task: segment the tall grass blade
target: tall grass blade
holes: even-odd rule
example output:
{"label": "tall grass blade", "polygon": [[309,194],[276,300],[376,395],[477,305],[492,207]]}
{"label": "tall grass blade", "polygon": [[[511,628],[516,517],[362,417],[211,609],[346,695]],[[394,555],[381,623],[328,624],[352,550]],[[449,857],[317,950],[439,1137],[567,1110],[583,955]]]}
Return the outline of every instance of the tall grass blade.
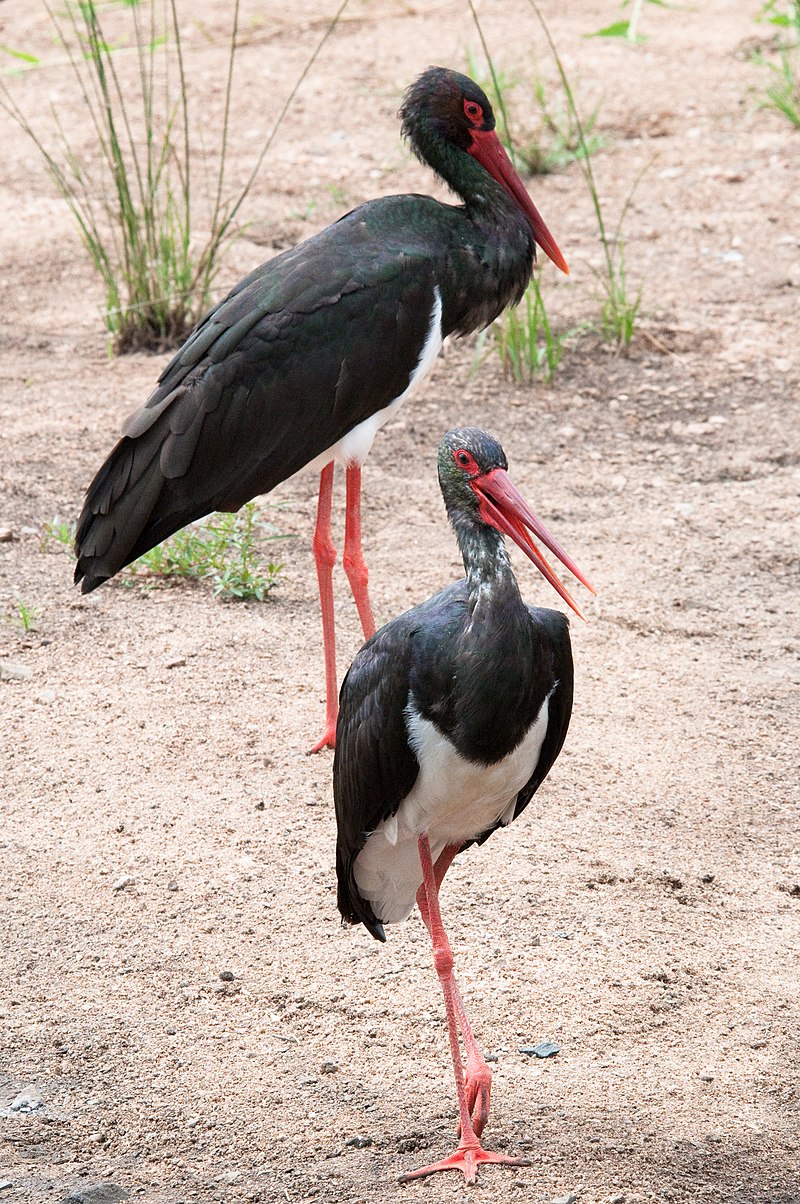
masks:
{"label": "tall grass blade", "polygon": [[207,308],[224,249],[236,233],[235,222],[294,97],[350,2],[341,0],[282,108],[243,187],[232,197],[225,198],[225,181],[241,0],[233,4],[224,105],[210,203],[210,220],[207,238],[195,247],[194,178],[192,169],[189,85],[176,0],[150,0],[146,12],[142,0],[123,0],[137,58],[138,88],[131,91],[117,70],[118,54],[131,51],[108,37],[102,23],[115,12],[95,0],[70,0],[59,10],[43,0],[57,42],[65,56],[93,131],[100,166],[87,175],[56,112],[52,116],[59,147],[58,157],[26,119],[4,82],[0,82],[0,107],[15,120],[36,147],[55,186],[68,205],[82,241],[105,290],[105,321],[117,352],[143,347],[158,348],[176,345]]}
{"label": "tall grass blade", "polygon": [[628,295],[621,231],[624,219],[630,207],[636,187],[649,163],[642,170],[628,193],[613,235],[608,232],[595,180],[585,124],[578,110],[571,85],[548,25],[536,1],[528,0],[542,29],[561,80],[565,98],[574,122],[582,152],[577,160],[591,197],[606,269],[600,279],[604,294],[601,310],[602,327],[606,335],[614,337],[620,350],[626,350],[631,342],[641,302],[641,287],[633,300]]}

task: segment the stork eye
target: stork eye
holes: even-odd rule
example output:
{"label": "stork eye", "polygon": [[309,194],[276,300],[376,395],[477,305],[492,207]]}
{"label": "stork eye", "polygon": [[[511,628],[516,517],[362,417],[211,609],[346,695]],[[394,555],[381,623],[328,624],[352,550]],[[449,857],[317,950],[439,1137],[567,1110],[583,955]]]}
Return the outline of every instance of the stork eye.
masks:
{"label": "stork eye", "polygon": [[459,467],[463,469],[471,475],[479,473],[479,467],[471,453],[464,449],[458,449],[454,454],[455,461]]}
{"label": "stork eye", "polygon": [[476,102],[464,100],[464,112],[470,121],[480,124],[483,120],[483,111],[481,106]]}

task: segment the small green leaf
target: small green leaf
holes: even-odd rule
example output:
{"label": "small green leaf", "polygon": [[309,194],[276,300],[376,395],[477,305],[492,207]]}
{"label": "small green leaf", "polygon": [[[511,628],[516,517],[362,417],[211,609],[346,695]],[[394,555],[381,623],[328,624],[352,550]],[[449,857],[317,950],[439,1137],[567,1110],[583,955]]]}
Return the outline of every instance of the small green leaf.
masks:
{"label": "small green leaf", "polygon": [[627,38],[630,26],[629,20],[622,20],[589,34],[583,35],[586,37],[616,37]]}
{"label": "small green leaf", "polygon": [[41,61],[37,56],[0,44],[0,51],[29,63],[37,64]]}

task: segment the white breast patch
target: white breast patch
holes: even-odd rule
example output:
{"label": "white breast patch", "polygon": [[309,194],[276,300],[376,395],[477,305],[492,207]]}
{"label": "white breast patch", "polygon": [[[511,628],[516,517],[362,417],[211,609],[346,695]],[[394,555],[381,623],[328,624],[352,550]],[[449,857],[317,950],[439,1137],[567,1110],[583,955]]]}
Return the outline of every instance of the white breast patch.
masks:
{"label": "white breast patch", "polygon": [[417,844],[420,833],[428,832],[434,862],[446,845],[475,838],[499,820],[503,825],[511,822],[518,793],[533,775],[547,728],[548,702],[546,698],[533,724],[517,747],[498,763],[489,766],[466,760],[430,721],[423,719],[410,702],[406,710],[407,733],[420,765],[419,777],[393,817],[381,823],[369,837],[355,861],[354,875],[360,894],[371,902],[376,917],[385,923],[400,922],[411,913],[422,877]]}

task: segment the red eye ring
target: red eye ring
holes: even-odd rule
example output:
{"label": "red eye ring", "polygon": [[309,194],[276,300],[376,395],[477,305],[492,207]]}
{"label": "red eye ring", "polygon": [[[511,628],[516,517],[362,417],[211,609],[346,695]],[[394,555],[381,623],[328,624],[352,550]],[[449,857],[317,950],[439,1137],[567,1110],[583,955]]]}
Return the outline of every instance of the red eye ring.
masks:
{"label": "red eye ring", "polygon": [[463,104],[464,112],[468,119],[475,123],[483,122],[483,112],[482,108],[477,102],[471,101],[465,99]]}
{"label": "red eye ring", "polygon": [[479,466],[470,452],[463,448],[459,448],[454,453],[454,459],[459,469],[464,471],[471,476],[477,475],[480,471]]}

